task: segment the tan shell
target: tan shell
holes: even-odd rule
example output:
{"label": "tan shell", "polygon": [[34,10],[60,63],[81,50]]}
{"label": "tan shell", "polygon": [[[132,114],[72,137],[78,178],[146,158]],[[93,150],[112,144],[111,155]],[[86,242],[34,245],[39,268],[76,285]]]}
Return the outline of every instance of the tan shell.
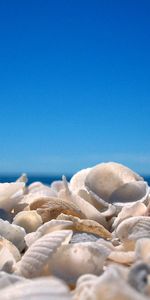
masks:
{"label": "tan shell", "polygon": [[92,168],[88,175],[87,176],[85,182],[85,184],[89,190],[91,190],[104,200],[108,201],[111,194],[122,185],[129,182],[134,182],[138,180],[142,180],[142,178],[137,174],[128,168],[120,164],[114,162],[110,162],[108,163],[103,163],[99,164]]}
{"label": "tan shell", "polygon": [[30,211],[23,211],[18,213],[15,217],[13,221],[13,224],[18,225],[24,228],[27,234],[31,232],[36,231],[37,228],[43,223],[42,220],[41,216],[34,210]]}
{"label": "tan shell", "polygon": [[72,235],[72,231],[70,230],[61,230],[63,231],[58,231],[47,234],[40,238],[31,245],[31,246],[26,252],[19,263],[16,266],[16,274],[29,278],[33,278],[42,275],[42,272],[47,263],[50,258],[54,253],[62,244],[67,242],[68,243]]}
{"label": "tan shell", "polygon": [[141,260],[145,262],[150,264],[150,239],[148,238],[140,238],[142,239],[138,239],[136,243],[135,249],[135,253],[136,261],[140,261]]}
{"label": "tan shell", "polygon": [[30,209],[33,210],[37,209],[38,215],[39,213],[42,218],[43,222],[46,222],[57,217],[59,214],[63,212],[64,213],[69,214],[80,217],[84,218],[85,216],[78,207],[77,205],[71,202],[65,201],[64,199],[44,197],[35,201],[30,204]]}
{"label": "tan shell", "polygon": [[12,285],[1,290],[1,299],[6,300],[13,300],[11,299],[20,300],[42,300],[51,300],[49,299],[58,300],[70,300],[72,299],[71,294],[66,284],[60,280],[52,277],[43,278],[45,277],[41,278],[35,279],[31,281],[27,280],[22,282],[17,282]]}
{"label": "tan shell", "polygon": [[108,259],[109,259],[117,263],[130,265],[131,264],[133,263],[135,259],[135,255],[134,251],[129,251],[125,252],[121,251],[112,251],[108,257]]}
{"label": "tan shell", "polygon": [[75,231],[78,231],[92,233],[104,238],[109,239],[111,238],[111,234],[104,226],[100,224],[95,221],[86,219],[80,219],[76,217],[70,215],[60,214],[57,218],[57,220],[69,220],[73,222],[73,227],[71,228]]}

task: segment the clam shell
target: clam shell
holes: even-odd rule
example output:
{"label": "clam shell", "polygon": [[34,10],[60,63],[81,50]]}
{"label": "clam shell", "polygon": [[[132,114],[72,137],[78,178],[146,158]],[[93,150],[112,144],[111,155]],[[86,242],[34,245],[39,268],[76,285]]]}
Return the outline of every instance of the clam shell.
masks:
{"label": "clam shell", "polygon": [[31,245],[26,252],[19,263],[16,266],[16,274],[23,276],[27,278],[33,278],[42,275],[42,272],[47,263],[50,258],[59,247],[64,243],[69,242],[70,239],[72,235],[72,231],[70,230],[61,230],[63,231],[58,231],[47,234],[40,238]]}
{"label": "clam shell", "polygon": [[104,246],[100,245],[95,242],[86,242],[84,243],[79,243],[64,245],[59,249],[57,251],[55,255],[49,260],[48,267],[49,272],[58,277],[73,285],[81,274],[90,273],[97,275],[102,273],[103,271],[103,266],[106,259],[110,252],[110,250]]}
{"label": "clam shell", "polygon": [[18,225],[24,228],[27,234],[28,233],[35,231],[43,222],[41,217],[36,211],[32,210],[33,211],[23,211],[18,213],[15,217],[13,221],[13,224]]}
{"label": "clam shell", "polygon": [[2,289],[1,294],[1,299],[6,300],[13,300],[11,299],[20,300],[47,300],[51,299],[60,300],[71,300],[72,298],[71,294],[68,288],[65,283],[64,284],[61,280],[51,277],[49,278],[41,278],[35,279],[31,281],[27,280],[22,282],[15,283],[11,286]]}
{"label": "clam shell", "polygon": [[138,180],[142,180],[142,178],[137,174],[128,168],[120,164],[113,162],[109,162],[107,163],[103,163],[99,164],[92,168],[88,175],[87,176],[85,182],[85,184],[89,190],[91,190],[104,200],[108,201],[111,194],[118,188],[122,185],[129,182],[133,182]]}

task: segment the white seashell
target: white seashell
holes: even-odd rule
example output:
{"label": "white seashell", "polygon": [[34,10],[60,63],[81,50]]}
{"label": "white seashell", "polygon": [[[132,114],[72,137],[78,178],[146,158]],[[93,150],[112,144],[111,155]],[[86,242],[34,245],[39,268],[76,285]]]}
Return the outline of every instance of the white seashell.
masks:
{"label": "white seashell", "polygon": [[58,181],[53,181],[51,184],[51,189],[55,191],[56,193],[60,193],[58,192],[62,189],[64,189],[64,184],[62,180],[56,180]]}
{"label": "white seashell", "polygon": [[72,230],[61,230],[63,231],[58,231],[47,234],[40,238],[35,242],[31,245],[31,246],[26,252],[19,263],[16,266],[16,274],[21,275],[25,277],[30,278],[36,277],[41,275],[43,270],[47,263],[50,258],[59,247],[64,243],[68,243],[71,238],[72,234]]}
{"label": "white seashell", "polygon": [[12,273],[13,271],[13,266],[16,262],[13,255],[12,254],[6,246],[2,245],[1,244],[0,255],[0,270],[5,271],[9,273]]}
{"label": "white seashell", "polygon": [[114,162],[110,162],[108,163],[103,163],[99,164],[92,168],[88,175],[87,176],[85,182],[86,187],[90,190],[97,194],[98,196],[106,201],[108,201],[112,193],[118,188],[122,185],[129,182],[134,182],[138,180],[142,180],[142,178],[137,174],[128,168],[120,164]]}
{"label": "white seashell", "polygon": [[37,231],[26,235],[25,238],[26,243],[29,248],[33,242],[34,242],[39,238],[46,234],[50,233],[54,231],[57,231],[67,229],[72,229],[73,222],[72,221],[58,220],[54,220],[56,219],[49,221],[45,223],[37,229]]}
{"label": "white seashell", "polygon": [[0,248],[5,247],[6,247],[13,256],[16,262],[18,262],[21,258],[20,252],[19,251],[17,247],[9,241],[6,239],[2,237],[0,237]]}
{"label": "white seashell", "polygon": [[112,203],[121,208],[126,205],[131,204],[139,202],[137,201],[147,203],[148,198],[149,194],[149,188],[147,183],[143,181],[136,181],[134,182],[126,183],[114,191],[111,195],[108,200],[111,204]]}
{"label": "white seashell", "polygon": [[10,241],[21,251],[25,248],[25,243],[24,238],[25,234],[26,234],[24,229],[22,227],[15,225],[11,224],[7,221],[0,219],[0,235]]}
{"label": "white seashell", "polygon": [[85,179],[91,169],[92,168],[86,168],[88,169],[83,169],[78,172],[75,174],[73,176],[70,181],[69,187],[71,191],[75,192],[74,193],[78,194],[78,193],[80,189],[84,189],[85,186],[84,181],[85,183]]}
{"label": "white seashell", "polygon": [[36,211],[32,210],[33,211],[23,211],[18,213],[15,217],[13,221],[13,224],[23,227],[25,229],[26,233],[29,233],[35,231],[43,222],[41,217]]}
{"label": "white seashell", "polygon": [[112,226],[113,229],[117,227],[124,219],[135,216],[141,216],[145,214],[147,208],[146,208],[145,204],[140,202],[137,202],[129,205],[127,205],[123,207],[122,208],[120,212],[114,222]]}
{"label": "white seashell", "polygon": [[19,195],[23,193],[23,191],[25,184],[22,182],[15,182],[11,183],[0,183],[0,208],[2,208],[6,210],[7,211],[11,211],[20,200],[20,199]]}
{"label": "white seashell", "polygon": [[49,299],[58,300],[71,300],[72,298],[71,294],[66,284],[60,280],[52,277],[48,278],[41,278],[35,279],[31,281],[29,280],[25,280],[22,282],[15,283],[12,285],[1,290],[1,299],[6,300],[13,300],[11,299],[20,300],[51,300]]}
{"label": "white seashell", "polygon": [[105,217],[103,217],[99,211],[93,206],[89,203],[79,196],[70,191],[68,184],[65,177],[63,175],[63,179],[66,191],[65,195],[65,199],[70,202],[72,202],[78,206],[83,214],[89,219],[94,220],[101,224],[105,227],[106,227],[107,229],[108,225],[106,221]]}
{"label": "white seashell", "polygon": [[87,273],[91,273],[97,275],[103,273],[103,268],[105,261],[111,250],[102,245],[100,245],[95,242],[86,242],[82,243],[71,244],[65,245],[58,249],[57,251],[49,261],[48,264],[48,268],[49,272],[58,277],[66,281],[70,284],[74,284],[80,275]]}
{"label": "white seashell", "polygon": [[[116,237],[118,237],[125,245],[125,243],[127,244],[131,243],[132,246],[130,247],[134,247],[135,245],[136,240],[140,239],[141,238],[150,238],[150,217],[140,216],[138,217],[131,217],[121,222],[117,228],[115,232]],[[130,250],[132,250],[131,248]]]}

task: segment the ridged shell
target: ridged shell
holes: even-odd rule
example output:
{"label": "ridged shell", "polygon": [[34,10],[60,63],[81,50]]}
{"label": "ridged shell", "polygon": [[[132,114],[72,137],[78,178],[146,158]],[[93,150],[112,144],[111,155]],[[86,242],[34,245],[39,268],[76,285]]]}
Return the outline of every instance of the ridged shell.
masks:
{"label": "ridged shell", "polygon": [[73,225],[73,222],[71,221],[59,220],[55,220],[55,219],[45,223],[37,229],[37,231],[26,235],[25,238],[26,243],[28,247],[39,238],[46,234],[50,233],[54,231],[57,231],[67,229],[72,229]]}
{"label": "ridged shell", "polygon": [[90,273],[95,274],[97,275],[102,273],[103,271],[103,266],[106,259],[110,252],[110,249],[109,249],[104,246],[100,245],[95,242],[86,242],[84,243],[70,244],[62,246],[56,253],[49,261],[47,270],[54,275],[66,281],[71,285],[75,284],[75,283],[79,276],[86,273]]}
{"label": "ridged shell", "polygon": [[13,221],[13,224],[23,227],[25,229],[26,233],[30,233],[31,232],[36,231],[36,230],[43,222],[41,217],[36,211],[32,210],[33,211],[23,211],[18,213],[15,217]]}
{"label": "ridged shell", "polygon": [[48,300],[52,299],[53,300],[71,300],[72,298],[71,294],[68,288],[65,283],[64,283],[58,279],[51,277],[49,278],[41,278],[35,279],[31,281],[26,281],[18,283],[15,283],[11,286],[5,288],[1,290],[1,299],[6,300],[13,300],[11,299],[20,300]]}
{"label": "ridged shell", "polygon": [[92,168],[88,175],[87,176],[85,182],[85,184],[89,190],[91,190],[104,200],[108,201],[109,198],[112,193],[118,188],[122,185],[129,182],[133,182],[138,180],[142,180],[142,178],[137,174],[128,168],[120,164],[114,162],[110,162],[108,163],[103,163],[99,164]]}
{"label": "ridged shell", "polygon": [[133,242],[134,245],[136,241],[137,240],[141,238],[150,238],[150,217],[140,216],[138,217],[131,217],[123,221],[119,225],[116,230],[116,236],[123,242]]}
{"label": "ridged shell", "polygon": [[7,221],[0,219],[0,235],[10,241],[21,251],[25,248],[25,243],[24,238],[25,234],[26,234],[24,229],[22,227],[15,225],[11,224]]}
{"label": "ridged shell", "polygon": [[59,247],[65,242],[69,242],[70,239],[72,235],[72,231],[70,230],[61,230],[63,231],[58,231],[47,234],[40,238],[35,242],[34,242],[24,255],[21,260],[16,267],[16,274],[29,278],[33,278],[42,275],[42,272],[45,266],[50,258]]}
{"label": "ridged shell", "polygon": [[62,214],[57,217],[58,220],[62,219],[63,220],[69,220],[73,222],[73,227],[71,228],[75,231],[87,232],[90,233],[95,234],[101,237],[106,238],[111,238],[111,234],[104,226],[100,224],[95,221],[86,219],[79,219],[79,218],[67,215]]}

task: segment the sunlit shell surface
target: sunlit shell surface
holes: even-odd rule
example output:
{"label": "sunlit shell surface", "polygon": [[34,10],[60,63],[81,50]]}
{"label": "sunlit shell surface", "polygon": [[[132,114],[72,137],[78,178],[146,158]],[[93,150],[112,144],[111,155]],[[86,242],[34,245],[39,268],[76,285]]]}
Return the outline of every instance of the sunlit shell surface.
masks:
{"label": "sunlit shell surface", "polygon": [[101,163],[91,168],[84,169],[74,174],[69,183],[63,174],[62,180],[55,181],[48,185],[38,181],[28,185],[26,174],[22,174],[15,182],[7,183],[0,183],[0,288],[1,292],[0,299],[5,300],[80,300],[150,300],[150,188],[143,178],[127,167],[115,162]]}

